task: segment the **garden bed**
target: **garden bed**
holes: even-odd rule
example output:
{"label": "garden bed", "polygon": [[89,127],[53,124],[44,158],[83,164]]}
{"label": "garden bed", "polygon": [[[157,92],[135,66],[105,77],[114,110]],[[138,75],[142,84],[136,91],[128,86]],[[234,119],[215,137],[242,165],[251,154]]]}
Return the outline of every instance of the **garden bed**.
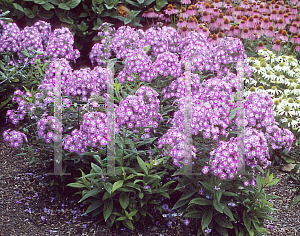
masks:
{"label": "garden bed", "polygon": [[[73,196],[64,195],[60,200],[52,199],[56,194],[46,185],[39,185],[40,177],[35,175],[40,169],[42,165],[38,165],[34,168],[28,168],[28,155],[13,156],[18,154],[18,150],[9,147],[8,144],[3,142],[3,138],[1,135],[0,140],[0,169],[1,173],[0,184],[1,201],[0,202],[1,214],[0,219],[1,235],[119,235],[141,235],[145,236],[149,235],[195,235],[192,230],[192,224],[186,226],[180,221],[180,217],[176,218],[179,225],[173,225],[172,228],[160,223],[156,225],[150,224],[143,228],[142,226],[138,227],[133,232],[128,229],[122,230],[112,230],[105,232],[105,224],[98,224],[88,216],[82,216],[83,212],[83,206],[77,203],[80,199],[79,195]],[[269,166],[270,172],[274,174],[274,178],[282,178],[279,183],[266,189],[266,194],[274,194],[280,196],[280,199],[269,200],[278,211],[273,213],[268,213],[276,220],[270,224],[274,227],[271,231],[271,235],[297,235],[300,231],[300,210],[299,203],[290,207],[290,204],[299,193],[299,185],[291,181],[285,182],[290,173],[280,171],[278,166]],[[0,133],[9,128],[9,124],[4,127],[0,127]],[[157,214],[157,222],[161,220]],[[44,223],[41,217],[45,217]],[[31,208],[31,214],[28,212]],[[50,210],[50,214],[46,213]]]}

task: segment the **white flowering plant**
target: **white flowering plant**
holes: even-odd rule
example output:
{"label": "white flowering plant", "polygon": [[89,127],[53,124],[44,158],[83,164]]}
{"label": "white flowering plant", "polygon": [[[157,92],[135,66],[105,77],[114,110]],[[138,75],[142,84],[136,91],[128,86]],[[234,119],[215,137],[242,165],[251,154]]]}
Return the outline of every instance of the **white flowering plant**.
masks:
{"label": "white flowering plant", "polygon": [[300,109],[300,68],[298,60],[291,56],[276,56],[273,52],[266,49],[257,51],[261,57],[257,58],[252,57],[247,59],[249,63],[253,68],[253,71],[251,77],[246,77],[245,82],[246,89],[245,96],[256,91],[256,92],[269,93],[273,100],[273,108],[275,115],[276,121],[283,127],[290,129],[294,133],[297,131],[296,137],[299,133],[300,127],[299,107]]}

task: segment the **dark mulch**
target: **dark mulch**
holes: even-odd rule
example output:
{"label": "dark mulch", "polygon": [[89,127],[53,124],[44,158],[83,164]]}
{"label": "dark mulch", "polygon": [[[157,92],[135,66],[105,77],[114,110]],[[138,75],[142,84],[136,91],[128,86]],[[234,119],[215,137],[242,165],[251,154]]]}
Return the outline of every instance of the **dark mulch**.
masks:
{"label": "dark mulch", "polygon": [[[105,231],[105,225],[102,223],[98,223],[89,216],[84,216],[84,207],[78,203],[80,196],[64,193],[62,197],[53,199],[56,195],[48,184],[42,184],[43,177],[36,174],[44,167],[40,164],[33,168],[28,168],[28,155],[14,156],[22,151],[8,147],[8,143],[4,143],[2,134],[4,130],[10,128],[14,129],[13,125],[3,123],[0,127],[0,236],[39,235],[101,235],[105,236],[114,235],[120,236],[133,235],[152,236],[156,235],[160,236],[183,235],[195,235],[191,225],[185,226],[181,217],[176,217],[176,223],[170,228],[164,224],[155,225],[148,221],[146,227],[138,226],[133,232],[127,229],[123,230],[116,230]],[[283,178],[278,184],[267,189],[265,193],[280,195],[281,199],[270,200],[274,207],[280,211],[268,214],[274,217],[276,221],[269,223],[274,226],[270,235],[297,235],[300,231],[300,203],[293,206],[288,206],[300,192],[296,192],[299,185],[292,181],[284,182],[290,174],[280,171],[277,167],[270,166],[270,172],[274,174],[274,178]],[[156,214],[156,221],[163,222],[163,218]],[[45,222],[41,219],[45,216]]]}

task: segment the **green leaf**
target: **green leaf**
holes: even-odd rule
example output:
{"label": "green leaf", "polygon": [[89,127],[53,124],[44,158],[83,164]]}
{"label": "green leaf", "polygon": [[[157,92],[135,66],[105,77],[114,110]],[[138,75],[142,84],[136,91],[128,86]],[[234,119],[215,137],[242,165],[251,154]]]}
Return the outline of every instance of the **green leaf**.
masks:
{"label": "green leaf", "polygon": [[213,199],[213,205],[216,210],[221,213],[223,213],[223,205],[215,199]]}
{"label": "green leaf", "polygon": [[24,12],[27,17],[30,18],[35,18],[36,16],[36,15],[32,10],[28,8],[24,8]]}
{"label": "green leaf", "polygon": [[89,206],[84,214],[87,214],[93,211],[103,205],[103,202],[102,202],[98,200],[99,201],[96,201],[89,205]]}
{"label": "green leaf", "polygon": [[140,4],[144,3],[144,0],[137,0],[139,4]]}
{"label": "green leaf", "polygon": [[132,230],[134,230],[134,228],[132,222],[130,220],[126,219],[125,221],[122,221],[122,224],[126,227]]}
{"label": "green leaf", "polygon": [[220,190],[219,190],[217,191],[216,192],[216,198],[219,203],[222,195],[222,191]]}
{"label": "green leaf", "polygon": [[122,208],[125,210],[129,204],[129,198],[127,194],[123,192],[122,192],[119,197],[119,201]]}
{"label": "green leaf", "polygon": [[256,178],[256,183],[258,188],[258,192],[260,192],[262,187],[261,179],[259,178],[260,177]]}
{"label": "green leaf", "polygon": [[42,6],[43,8],[48,11],[51,9],[52,9],[56,8],[51,4],[47,2],[48,3],[42,4]]}
{"label": "green leaf", "polygon": [[229,228],[232,229],[233,227],[232,223],[230,221],[220,214],[219,214],[215,216],[214,217],[214,221],[221,226],[225,228]]}
{"label": "green leaf", "polygon": [[33,0],[34,3],[38,4],[42,5],[40,4],[44,4],[48,1],[46,0]]}
{"label": "green leaf", "polygon": [[144,195],[144,193],[140,192],[139,194],[139,198],[142,199],[143,199]]}
{"label": "green leaf", "polygon": [[219,234],[220,232],[220,235],[224,236],[228,236],[228,232],[226,228],[223,227],[218,224],[214,224],[214,227]]}
{"label": "green leaf", "polygon": [[70,10],[70,8],[64,3],[60,3],[58,6],[58,8],[65,10]]}
{"label": "green leaf", "polygon": [[101,189],[94,189],[89,191],[80,199],[79,203],[88,198],[89,197],[95,196],[96,195],[101,192]]}
{"label": "green leaf", "polygon": [[55,5],[59,5],[60,1],[58,0],[49,0],[47,1]]}
{"label": "green leaf", "polygon": [[91,163],[91,166],[95,173],[98,173],[103,174],[103,172],[101,168],[102,167],[100,167],[97,165],[93,163]]}
{"label": "green leaf", "polygon": [[111,214],[113,209],[113,200],[114,199],[110,198],[106,200],[105,201],[103,210],[103,214],[105,221],[105,223]]}
{"label": "green leaf", "polygon": [[67,186],[75,188],[86,188],[87,186],[83,184],[79,183],[75,182],[77,183],[72,183],[65,185]]}
{"label": "green leaf", "polygon": [[123,185],[124,180],[120,180],[116,182],[113,184],[112,191],[112,193],[119,188],[121,188]]}
{"label": "green leaf", "polygon": [[201,183],[205,189],[206,189],[213,193],[215,190],[208,184],[204,182],[200,181],[198,182]]}
{"label": "green leaf", "polygon": [[297,196],[291,204],[292,205],[294,205],[300,201],[300,195],[298,196]]}
{"label": "green leaf", "polygon": [[137,160],[139,165],[145,173],[147,176],[148,174],[148,170],[143,160],[138,156],[137,155]]}
{"label": "green leaf", "polygon": [[213,213],[213,211],[205,211],[205,212],[202,218],[201,223],[202,231],[209,225],[212,219]]}
{"label": "green leaf", "polygon": [[204,213],[204,212],[197,210],[192,210],[190,211],[183,216],[185,218],[196,218],[201,219]]}
{"label": "green leaf", "polygon": [[139,211],[137,210],[133,210],[135,211],[131,211],[128,215],[128,216],[132,216],[131,217],[135,215],[137,215],[135,214]]}
{"label": "green leaf", "polygon": [[209,200],[204,198],[196,198],[192,199],[189,203],[190,206],[190,204],[203,205],[212,205],[212,201]]}
{"label": "green leaf", "polygon": [[246,211],[244,211],[243,214],[243,221],[248,232],[250,233],[251,224],[251,220]]}
{"label": "green leaf", "polygon": [[113,185],[109,182],[105,182],[104,185],[105,188],[110,195],[112,193],[112,189]]}
{"label": "green leaf", "polygon": [[[171,210],[173,210],[183,206],[187,204],[189,204],[190,200],[191,199],[186,199],[182,201],[179,199],[175,204]],[[193,200],[195,200],[194,198]]]}
{"label": "green leaf", "polygon": [[223,210],[225,214],[229,217],[230,217],[230,219],[234,221],[235,220],[231,211],[228,207],[228,206],[225,205]]}
{"label": "green leaf", "polygon": [[282,179],[272,179],[271,181],[267,183],[266,187],[268,187],[276,184]]}
{"label": "green leaf", "polygon": [[23,7],[16,3],[13,3],[13,5],[15,8],[16,9],[22,12],[24,12],[24,11]]}
{"label": "green leaf", "polygon": [[233,196],[238,197],[240,196],[236,194],[231,192],[225,192],[227,191],[223,192],[222,191],[222,195],[227,196]]}
{"label": "green leaf", "polygon": [[71,0],[67,2],[66,5],[70,8],[72,9],[78,6],[81,1],[82,0]]}
{"label": "green leaf", "polygon": [[127,219],[127,216],[122,216],[118,218],[114,221],[123,221]]}
{"label": "green leaf", "polygon": [[268,194],[267,196],[266,194],[266,199],[277,199],[282,197],[276,195]]}

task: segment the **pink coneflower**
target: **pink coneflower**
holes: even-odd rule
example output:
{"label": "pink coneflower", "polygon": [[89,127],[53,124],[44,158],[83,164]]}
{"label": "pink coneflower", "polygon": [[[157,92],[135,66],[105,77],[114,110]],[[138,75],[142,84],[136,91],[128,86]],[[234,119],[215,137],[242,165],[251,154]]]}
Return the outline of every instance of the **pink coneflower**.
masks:
{"label": "pink coneflower", "polygon": [[299,52],[300,52],[300,43],[296,48],[295,50]]}
{"label": "pink coneflower", "polygon": [[202,21],[205,22],[209,22],[211,19],[210,15],[207,11],[203,11],[205,12],[202,12]]}
{"label": "pink coneflower", "polygon": [[156,17],[156,13],[155,13],[153,8],[151,8],[149,9],[148,18],[155,18]]}
{"label": "pink coneflower", "polygon": [[177,25],[178,28],[182,28],[183,26],[187,26],[187,23],[182,16],[181,18],[180,16],[179,21],[177,24]]}
{"label": "pink coneflower", "polygon": [[250,38],[253,42],[254,41],[260,38],[258,36],[257,34],[258,33],[253,33]]}
{"label": "pink coneflower", "polygon": [[181,0],[181,2],[182,4],[187,5],[191,4],[191,0]]}
{"label": "pink coneflower", "polygon": [[297,38],[296,43],[300,43],[300,32],[297,36]]}
{"label": "pink coneflower", "polygon": [[218,39],[217,38],[218,42],[218,43],[222,40],[224,39],[223,33],[221,32],[220,31],[217,35]]}
{"label": "pink coneflower", "polygon": [[186,8],[185,7],[181,7],[180,12],[181,12],[179,16],[179,17],[188,18],[188,16],[186,12]]}
{"label": "pink coneflower", "polygon": [[241,8],[241,16],[245,16],[246,14],[246,10],[243,8]]}
{"label": "pink coneflower", "polygon": [[253,20],[256,26],[259,22],[259,18],[258,14],[256,14],[253,16]]}
{"label": "pink coneflower", "polygon": [[285,25],[282,18],[280,18],[277,23],[275,27],[275,28],[279,28],[277,29],[281,28],[284,29],[285,27]]}
{"label": "pink coneflower", "polygon": [[288,39],[286,30],[283,30],[280,36],[279,35],[279,39],[283,41],[284,42],[288,42]]}
{"label": "pink coneflower", "polygon": [[240,9],[237,5],[234,9],[233,13],[231,14],[236,17],[236,16],[241,14],[241,13]]}
{"label": "pink coneflower", "polygon": [[190,31],[190,30],[186,28],[188,27],[183,26],[183,27],[179,29],[179,33],[181,36],[182,37],[186,37],[187,35]]}
{"label": "pink coneflower", "polygon": [[188,7],[187,14],[190,14],[190,17],[192,15],[197,16],[198,14],[198,13],[194,5],[192,5]]}
{"label": "pink coneflower", "polygon": [[213,31],[219,27],[218,23],[212,18],[209,25],[209,30]]}
{"label": "pink coneflower", "polygon": [[300,1],[298,1],[296,6],[299,7],[300,7]]}
{"label": "pink coneflower", "polygon": [[236,22],[241,22],[242,18],[241,15],[237,15],[235,21]]}
{"label": "pink coneflower", "polygon": [[267,29],[269,26],[269,19],[268,18],[264,18],[262,22],[261,23],[261,28],[263,29]]}
{"label": "pink coneflower", "polygon": [[157,13],[157,18],[162,19],[164,18],[164,15],[160,12]]}
{"label": "pink coneflower", "polygon": [[144,17],[148,18],[148,11],[144,11],[143,15],[141,16]]}
{"label": "pink coneflower", "polygon": [[230,21],[234,21],[234,19],[231,15],[231,12],[230,11],[226,11],[225,15],[225,19],[226,18]]}
{"label": "pink coneflower", "polygon": [[278,18],[277,15],[277,11],[274,9],[273,9],[270,16],[270,20],[272,20],[272,21],[277,19]]}
{"label": "pink coneflower", "polygon": [[298,33],[297,32],[297,24],[295,23],[293,23],[289,29],[289,33],[290,32],[294,34]]}
{"label": "pink coneflower", "polygon": [[272,25],[271,26],[270,25],[266,31],[265,30],[265,35],[268,37],[274,37],[275,35],[274,29]]}
{"label": "pink coneflower", "polygon": [[254,21],[254,18],[251,16],[250,16],[247,21],[246,24],[248,28],[255,28],[256,23],[255,25]]}
{"label": "pink coneflower", "polygon": [[195,7],[199,8],[197,9],[201,11],[202,11],[204,7],[205,3],[201,0],[199,1],[195,4]]}
{"label": "pink coneflower", "polygon": [[284,17],[284,14],[282,10],[281,9],[278,11],[277,18],[279,19]]}
{"label": "pink coneflower", "polygon": [[295,6],[294,5],[291,13],[294,15],[297,15],[298,13],[297,7]]}
{"label": "pink coneflower", "polygon": [[216,8],[219,8],[221,4],[219,1],[220,0],[214,0],[214,4]]}
{"label": "pink coneflower", "polygon": [[249,39],[250,35],[250,33],[248,29],[249,28],[244,28],[242,32],[241,37],[243,39]]}
{"label": "pink coneflower", "polygon": [[300,26],[300,17],[298,16],[297,16],[294,21],[295,22],[292,22],[297,24],[297,28],[298,27]]}
{"label": "pink coneflower", "polygon": [[230,28],[229,22],[230,23],[228,19],[225,18],[223,23],[221,24],[220,29],[223,30],[229,30]]}
{"label": "pink coneflower", "polygon": [[252,7],[249,7],[247,11],[246,15],[252,15],[253,11]]}
{"label": "pink coneflower", "polygon": [[229,31],[225,32],[225,36],[230,37],[234,37],[234,26],[230,26],[230,27]]}
{"label": "pink coneflower", "polygon": [[191,16],[188,20],[186,28],[187,27],[189,29],[194,29],[198,26],[197,25],[194,21],[194,18],[192,17]]}
{"label": "pink coneflower", "polygon": [[275,44],[273,45],[272,49],[276,51],[280,51],[281,49],[281,40],[277,39],[279,40],[276,40]]}
{"label": "pink coneflower", "polygon": [[256,51],[263,49],[267,49],[266,48],[261,41],[256,48]]}
{"label": "pink coneflower", "polygon": [[166,10],[164,10],[165,14],[169,15],[173,14],[173,11],[172,4],[169,4]]}
{"label": "pink coneflower", "polygon": [[260,38],[263,34],[263,30],[262,30],[260,25],[258,24],[256,27],[255,31]]}
{"label": "pink coneflower", "polygon": [[290,20],[288,14],[284,14],[284,16],[283,20],[284,24],[290,24]]}
{"label": "pink coneflower", "polygon": [[262,4],[261,3],[258,9],[258,12],[262,14],[263,13],[265,13],[265,9],[266,10]]}
{"label": "pink coneflower", "polygon": [[236,25],[234,29],[234,35],[236,36],[240,36],[241,31],[240,30],[238,25]]}
{"label": "pink coneflower", "polygon": [[296,44],[297,42],[297,35],[294,35],[291,39],[291,41],[289,42]]}
{"label": "pink coneflower", "polygon": [[210,43],[213,45],[217,45],[218,43],[218,38],[216,34],[214,34],[211,36]]}
{"label": "pink coneflower", "polygon": [[203,30],[202,30],[204,35],[207,37],[208,37],[210,32],[209,31],[207,28],[203,28]]}
{"label": "pink coneflower", "polygon": [[249,8],[250,4],[249,6],[248,1],[243,1],[241,4],[242,9],[243,8],[247,8],[245,9]]}
{"label": "pink coneflower", "polygon": [[217,16],[221,13],[220,12],[218,8],[215,8],[212,14],[214,17],[219,17]]}
{"label": "pink coneflower", "polygon": [[245,22],[243,19],[239,25],[239,28],[242,29],[246,28],[247,27]]}
{"label": "pink coneflower", "polygon": [[178,12],[177,6],[172,6],[172,14],[178,14],[179,10]]}

